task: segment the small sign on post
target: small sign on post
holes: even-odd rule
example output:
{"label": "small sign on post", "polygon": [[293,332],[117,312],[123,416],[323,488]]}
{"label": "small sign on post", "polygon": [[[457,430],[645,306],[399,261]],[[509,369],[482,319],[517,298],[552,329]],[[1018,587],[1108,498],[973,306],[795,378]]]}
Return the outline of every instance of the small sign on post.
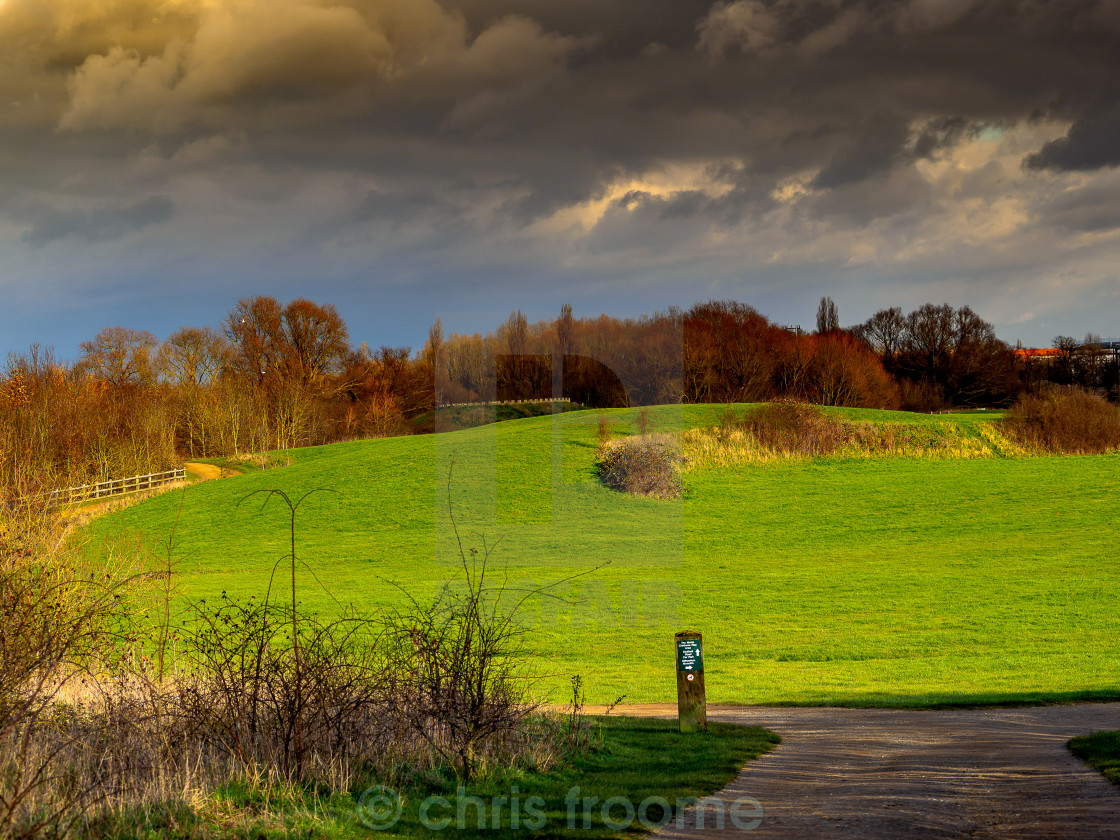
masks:
{"label": "small sign on post", "polygon": [[702,633],[685,631],[675,634],[676,650],[679,726],[680,732],[691,732],[699,730],[706,730],[706,706],[702,646]]}

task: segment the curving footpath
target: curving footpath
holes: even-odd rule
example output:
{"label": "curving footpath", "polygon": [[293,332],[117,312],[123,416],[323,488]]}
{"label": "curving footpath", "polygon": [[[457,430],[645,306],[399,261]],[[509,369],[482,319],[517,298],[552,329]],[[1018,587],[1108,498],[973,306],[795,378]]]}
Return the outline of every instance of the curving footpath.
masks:
{"label": "curving footpath", "polygon": [[214,465],[198,462],[185,462],[184,467],[187,471],[194,474],[203,481],[217,479],[229,475],[237,474],[235,471],[225,470]]}
{"label": "curving footpath", "polygon": [[[784,739],[773,751],[750,763],[728,787],[716,795],[728,815],[734,801],[750,797],[762,803],[763,815],[759,826],[747,831],[725,823],[723,830],[713,828],[712,807],[705,828],[695,827],[695,814],[686,812],[683,829],[672,823],[656,833],[659,838],[760,838],[881,840],[903,838],[1062,838],[1069,840],[1120,838],[1120,790],[1071,755],[1064,745],[1070,737],[1095,731],[1120,729],[1120,703],[996,709],[929,711],[831,708],[709,707],[709,719],[767,727]],[[675,716],[675,709],[645,707],[617,712]]]}

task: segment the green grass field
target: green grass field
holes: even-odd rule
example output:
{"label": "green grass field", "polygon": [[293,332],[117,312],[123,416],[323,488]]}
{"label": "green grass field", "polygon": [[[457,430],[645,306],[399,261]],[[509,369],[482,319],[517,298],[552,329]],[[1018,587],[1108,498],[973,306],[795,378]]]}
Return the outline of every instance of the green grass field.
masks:
{"label": "green grass field", "polygon": [[[207,483],[153,499],[99,520],[90,530],[97,539],[132,545],[138,537],[157,564],[172,533],[179,591],[192,598],[263,596],[272,567],[288,550],[287,509],[253,492],[281,488],[294,499],[315,490],[298,509],[297,551],[318,579],[302,572],[298,596],[305,608],[331,614],[347,603],[369,611],[402,603],[402,589],[423,601],[460,574],[448,514],[448,467],[453,459],[452,506],[465,544],[492,547],[491,581],[507,585],[507,597],[593,570],[547,590],[553,597],[529,596],[521,610],[540,695],[562,702],[572,673],[584,676],[589,701],[672,701],[675,697],[672,634],[684,628],[704,632],[708,702],[909,705],[1039,701],[1120,696],[1120,637],[1116,625],[1120,588],[1120,457],[827,459],[749,465],[689,473],[683,501],[662,502],[620,495],[599,485],[594,466],[600,411],[587,411],[521,420],[448,434],[365,441],[294,451],[292,466]],[[923,425],[958,424],[965,436],[976,435],[994,413],[942,416],[836,410],[850,419]],[[675,430],[716,422],[723,406],[672,406],[650,410],[651,427]],[[617,434],[637,429],[639,411],[605,411]]]}

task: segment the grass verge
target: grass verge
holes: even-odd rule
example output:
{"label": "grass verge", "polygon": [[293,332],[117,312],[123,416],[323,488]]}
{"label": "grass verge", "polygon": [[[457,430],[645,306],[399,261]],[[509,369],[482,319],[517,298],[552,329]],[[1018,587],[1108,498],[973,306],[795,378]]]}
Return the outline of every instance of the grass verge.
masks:
{"label": "grass verge", "polygon": [[[352,791],[300,790],[258,778],[227,785],[198,802],[169,802],[141,811],[118,813],[89,826],[91,836],[137,837],[172,836],[201,840],[220,837],[295,838],[431,837],[435,832],[460,838],[567,837],[595,840],[631,836],[643,829],[640,816],[653,825],[678,819],[676,809],[724,788],[747,762],[770,750],[781,739],[762,728],[713,723],[707,733],[679,734],[676,721],[606,717],[591,720],[598,743],[590,752],[547,774],[509,771],[478,779],[465,787],[458,787],[453,778],[432,773],[418,774],[402,784]],[[663,813],[659,800],[669,803],[672,813]],[[708,806],[708,820],[714,820],[713,806]],[[747,817],[754,803],[745,803]]]}
{"label": "grass verge", "polygon": [[1099,732],[1084,736],[1076,737],[1067,742],[1067,746],[1074,755],[1102,774],[1115,785],[1120,786],[1120,730],[1110,732]]}

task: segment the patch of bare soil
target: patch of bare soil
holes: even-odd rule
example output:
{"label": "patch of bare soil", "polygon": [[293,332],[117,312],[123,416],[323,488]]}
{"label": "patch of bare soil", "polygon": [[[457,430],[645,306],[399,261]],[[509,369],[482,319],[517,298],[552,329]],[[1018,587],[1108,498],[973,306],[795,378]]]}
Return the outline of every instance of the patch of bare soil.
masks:
{"label": "patch of bare soil", "polygon": [[[1120,838],[1120,790],[1067,752],[1065,741],[1076,735],[1120,728],[1120,702],[1003,709],[918,711],[870,709],[744,707],[709,707],[709,719],[765,727],[783,736],[776,749],[748,764],[732,784],[716,795],[728,810],[737,799],[751,798],[761,803],[764,817],[757,827],[746,832],[725,820],[723,829],[715,828],[716,806],[708,809],[704,827],[698,827],[695,812],[686,813],[683,829],[675,821],[655,834],[662,838],[850,838],[857,840],[908,838],[1065,838],[1072,840]],[[675,717],[675,705],[618,707],[614,713]]]}
{"label": "patch of bare soil", "polygon": [[236,470],[232,470],[227,468],[222,468],[214,465],[197,462],[185,462],[184,467],[188,472],[193,474],[204,480],[210,480],[239,474]]}

